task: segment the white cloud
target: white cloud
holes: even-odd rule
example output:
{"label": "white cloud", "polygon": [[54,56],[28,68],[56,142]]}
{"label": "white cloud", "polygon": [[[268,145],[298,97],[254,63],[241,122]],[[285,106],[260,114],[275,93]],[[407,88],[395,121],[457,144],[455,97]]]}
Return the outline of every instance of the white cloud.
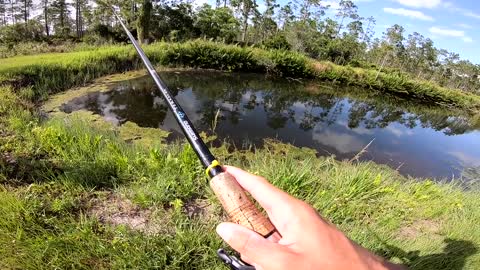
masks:
{"label": "white cloud", "polygon": [[465,31],[461,30],[442,28],[434,26],[429,28],[429,32],[436,36],[451,37],[461,38],[462,42],[469,43],[473,42],[473,39],[465,34]]}
{"label": "white cloud", "polygon": [[322,1],[320,2],[324,5],[322,6],[331,6],[328,8],[338,10],[340,7],[339,2],[335,1],[328,0],[330,1]]}
{"label": "white cloud", "polygon": [[420,11],[412,10],[401,8],[383,8],[384,12],[397,15],[403,16],[411,18],[423,20],[428,21],[434,21],[434,18],[425,14],[424,13]]}
{"label": "white cloud", "polygon": [[469,166],[478,166],[480,163],[480,159],[471,155],[458,151],[452,151],[447,153],[459,160],[461,164]]}
{"label": "white cloud", "polygon": [[470,17],[477,19],[480,19],[480,14],[472,12],[473,11],[468,11],[464,10],[464,15]]}
{"label": "white cloud", "polygon": [[358,137],[343,133],[338,133],[334,131],[328,130],[324,131],[319,128],[315,128],[313,131],[312,138],[313,140],[318,142],[318,143],[332,147],[337,151],[342,154],[353,153],[357,153],[367,145],[367,143],[365,143]]}
{"label": "white cloud", "polygon": [[[330,6],[330,10],[336,10],[340,9],[339,0],[323,0],[320,2],[322,5],[323,6]],[[372,2],[376,0],[353,0],[351,1],[355,3],[359,3]]]}
{"label": "white cloud", "polygon": [[463,23],[458,23],[460,24],[456,24],[456,26],[466,29],[472,29],[473,27],[471,25]]}
{"label": "white cloud", "polygon": [[455,37],[463,37],[465,36],[465,32],[461,30],[459,30],[449,29],[436,27],[434,26],[435,27],[430,27],[429,30],[430,33],[442,36]]}
{"label": "white cloud", "polygon": [[407,136],[411,136],[414,134],[413,131],[405,128],[399,127],[397,127],[393,125],[390,125],[384,129],[390,132],[397,137]]}
{"label": "white cloud", "polygon": [[458,13],[460,13],[465,16],[477,19],[480,19],[480,14],[464,8],[461,8],[450,2],[445,2],[441,4],[443,5],[442,6],[450,11]]}
{"label": "white cloud", "polygon": [[443,2],[442,5],[442,7],[447,8],[453,8],[454,6],[455,5],[451,2]]}
{"label": "white cloud", "polygon": [[405,6],[417,8],[433,8],[438,7],[441,3],[442,5],[442,0],[394,0],[404,6]]}

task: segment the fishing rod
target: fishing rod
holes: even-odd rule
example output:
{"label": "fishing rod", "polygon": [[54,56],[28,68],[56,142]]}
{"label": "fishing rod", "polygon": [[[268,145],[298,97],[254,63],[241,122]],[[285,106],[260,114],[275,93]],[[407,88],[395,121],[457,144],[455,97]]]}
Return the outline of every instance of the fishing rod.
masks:
{"label": "fishing rod", "polygon": [[[241,187],[233,176],[224,171],[220,164],[210,151],[192,124],[187,115],[172,95],[167,86],[161,79],[140,45],[130,32],[120,16],[114,6],[111,6],[114,14],[129,38],[161,93],[175,117],[183,132],[205,169],[206,174],[210,179],[210,186],[219,200],[231,221],[241,225],[256,232],[266,238],[276,233],[276,229],[269,219],[256,207],[246,194],[245,190]],[[234,256],[229,255],[222,249],[218,249],[217,254],[231,269],[238,270],[254,270],[255,268],[245,263]]]}

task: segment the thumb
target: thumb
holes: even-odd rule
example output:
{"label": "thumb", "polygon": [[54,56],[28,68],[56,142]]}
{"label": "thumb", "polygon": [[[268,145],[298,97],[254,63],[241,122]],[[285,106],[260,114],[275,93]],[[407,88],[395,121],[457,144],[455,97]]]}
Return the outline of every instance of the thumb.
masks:
{"label": "thumb", "polygon": [[[272,255],[277,255],[274,257],[282,257],[286,258],[290,257],[284,247],[278,244],[271,242],[255,232],[237,224],[231,223],[221,223],[216,229],[221,238],[244,257],[248,258],[253,264],[263,265],[272,259]],[[284,257],[280,254],[286,255]]]}

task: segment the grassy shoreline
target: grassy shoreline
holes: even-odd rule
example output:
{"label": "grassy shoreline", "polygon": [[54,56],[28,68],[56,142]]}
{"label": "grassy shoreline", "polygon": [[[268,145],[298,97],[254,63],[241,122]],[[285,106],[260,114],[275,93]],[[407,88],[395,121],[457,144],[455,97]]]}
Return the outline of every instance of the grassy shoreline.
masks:
{"label": "grassy shoreline", "polygon": [[[50,94],[62,91],[69,87],[81,85],[103,75],[140,66],[133,53],[125,46],[88,53],[68,54],[68,61],[61,54],[50,60],[44,55],[0,66],[0,77],[17,87],[0,86],[0,214],[0,268],[5,269],[119,269],[130,268],[153,269],[225,269],[213,252],[223,244],[214,232],[215,225],[223,218],[220,207],[206,184],[204,174],[191,148],[183,142],[165,145],[159,139],[166,133],[153,129],[142,129],[132,124],[121,127],[115,127],[86,112],[77,112],[70,115],[59,114],[44,120],[32,101],[45,100]],[[416,269],[478,269],[480,265],[480,230],[477,225],[480,215],[480,192],[476,187],[466,191],[454,183],[435,183],[428,180],[408,179],[389,168],[371,163],[338,162],[331,158],[317,158],[312,150],[268,141],[265,148],[253,152],[229,151],[227,145],[211,150],[225,162],[264,176],[277,186],[310,203],[325,217],[339,226],[353,239],[378,254]],[[213,67],[235,71],[251,69],[250,62],[227,57],[238,63],[230,67],[228,61],[218,62]],[[157,64],[164,64],[165,55],[155,54],[156,44],[146,50]],[[289,65],[277,60],[275,73],[290,69]],[[187,65],[188,61],[179,54],[175,65]],[[300,65],[293,73],[303,72]]]}
{"label": "grassy shoreline", "polygon": [[[297,53],[281,51],[268,51],[252,48],[243,48],[236,46],[203,41],[193,41],[185,43],[156,43],[145,47],[145,51],[153,63],[157,65],[181,67],[208,68],[231,71],[265,72],[285,77],[300,78],[314,78],[338,82],[386,92],[441,106],[456,107],[477,112],[480,107],[480,97],[476,95],[441,87],[430,82],[412,80],[402,75],[380,72],[373,70],[336,65],[329,62],[319,62]],[[74,86],[85,84],[100,76],[135,69],[142,66],[132,46],[108,46],[93,50],[59,54],[44,54],[32,56],[25,56],[3,59],[0,68],[0,85],[12,85],[16,88],[28,89],[23,91],[22,96],[35,100],[45,100],[49,94],[55,93]]]}

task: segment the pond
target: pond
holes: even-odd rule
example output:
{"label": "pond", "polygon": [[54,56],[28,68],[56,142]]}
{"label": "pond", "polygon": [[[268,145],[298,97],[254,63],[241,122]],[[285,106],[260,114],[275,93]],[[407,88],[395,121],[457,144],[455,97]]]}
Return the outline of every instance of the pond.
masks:
{"label": "pond", "polygon": [[[264,138],[272,138],[298,146],[316,149],[319,155],[334,155],[339,159],[351,159],[361,152],[360,160],[370,160],[382,164],[386,164],[403,174],[416,177],[447,178],[458,177],[465,167],[480,166],[480,119],[469,116],[465,113],[426,106],[378,92],[348,87],[336,84],[271,78],[257,74],[235,74],[210,71],[165,71],[160,73],[196,127],[201,131],[211,132],[217,115],[215,131],[220,141],[229,140],[236,148],[261,147]],[[107,120],[119,125],[127,121],[132,121],[143,127],[153,127],[171,131],[179,138],[181,131],[149,76],[134,79],[120,82],[112,86],[111,91],[90,93],[73,99],[62,105],[61,110],[67,112],[85,109],[101,115]]]}

